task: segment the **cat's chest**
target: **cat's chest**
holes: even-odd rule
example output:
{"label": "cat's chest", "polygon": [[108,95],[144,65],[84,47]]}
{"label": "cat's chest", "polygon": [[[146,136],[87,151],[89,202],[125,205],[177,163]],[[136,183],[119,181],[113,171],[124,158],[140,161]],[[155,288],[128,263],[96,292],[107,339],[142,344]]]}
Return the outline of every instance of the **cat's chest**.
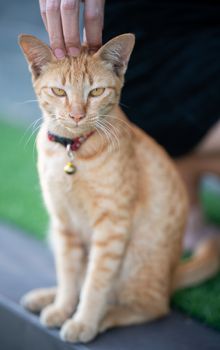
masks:
{"label": "cat's chest", "polygon": [[79,231],[84,235],[88,235],[91,230],[89,226],[87,214],[87,206],[89,199],[87,187],[89,186],[84,175],[84,170],[80,162],[75,159],[74,164],[76,168],[76,172],[71,175],[65,173],[64,168],[69,160],[64,148],[58,147],[56,151],[50,154],[46,151],[42,150],[39,153],[39,160],[38,164],[40,179],[44,197],[50,203],[48,203],[56,213],[60,214],[68,224],[75,230]]}
{"label": "cat's chest", "polygon": [[39,152],[39,168],[40,176],[43,177],[43,181],[47,184],[47,186],[52,188],[55,190],[56,188],[61,190],[61,192],[67,195],[73,191],[75,186],[74,185],[79,177],[79,174],[77,174],[79,171],[79,167],[76,160],[74,160],[74,165],[76,170],[75,174],[67,174],[64,169],[70,160],[67,155],[65,149],[60,149],[60,147],[54,147],[53,151],[50,152],[48,149]]}

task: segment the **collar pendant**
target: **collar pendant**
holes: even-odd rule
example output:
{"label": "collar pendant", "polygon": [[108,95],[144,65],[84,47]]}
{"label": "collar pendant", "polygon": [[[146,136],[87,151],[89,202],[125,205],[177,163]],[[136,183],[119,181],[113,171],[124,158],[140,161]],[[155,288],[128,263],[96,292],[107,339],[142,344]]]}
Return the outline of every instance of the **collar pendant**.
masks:
{"label": "collar pendant", "polygon": [[66,165],[65,164],[64,171],[65,173],[70,175],[74,174],[77,170],[76,166],[74,164],[75,153],[81,146],[94,132],[94,131],[95,130],[91,131],[87,134],[79,136],[73,139],[66,138],[52,133],[48,131],[47,135],[50,142],[51,141],[59,143],[65,147],[69,160]]}
{"label": "collar pendant", "polygon": [[74,154],[71,147],[71,144],[68,144],[66,147],[67,155],[69,159],[69,160],[65,166],[64,168],[64,172],[69,175],[70,175],[74,174],[77,170],[77,169],[73,162],[74,158]]}

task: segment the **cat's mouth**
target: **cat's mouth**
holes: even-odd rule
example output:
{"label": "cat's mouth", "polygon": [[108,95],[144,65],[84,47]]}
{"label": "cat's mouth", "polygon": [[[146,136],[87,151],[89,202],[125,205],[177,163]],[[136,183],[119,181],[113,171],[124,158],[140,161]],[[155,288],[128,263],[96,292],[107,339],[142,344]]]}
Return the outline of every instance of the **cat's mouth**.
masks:
{"label": "cat's mouth", "polygon": [[52,120],[53,122],[55,127],[61,127],[71,132],[71,131],[75,131],[78,133],[83,133],[91,130],[95,128],[94,127],[92,124],[88,122],[87,117],[86,117],[82,120],[76,121],[67,119],[67,117],[60,115],[52,115]]}

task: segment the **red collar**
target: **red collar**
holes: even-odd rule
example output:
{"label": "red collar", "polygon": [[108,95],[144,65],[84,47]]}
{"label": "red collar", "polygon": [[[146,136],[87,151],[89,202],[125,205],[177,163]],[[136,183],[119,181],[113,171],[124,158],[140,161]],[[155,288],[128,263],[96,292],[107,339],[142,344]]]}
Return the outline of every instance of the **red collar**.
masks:
{"label": "red collar", "polygon": [[56,142],[61,144],[66,148],[69,144],[72,151],[77,151],[80,147],[95,131],[94,130],[84,135],[79,136],[73,139],[68,138],[64,137],[54,134],[49,131],[48,132],[48,139],[51,141]]}

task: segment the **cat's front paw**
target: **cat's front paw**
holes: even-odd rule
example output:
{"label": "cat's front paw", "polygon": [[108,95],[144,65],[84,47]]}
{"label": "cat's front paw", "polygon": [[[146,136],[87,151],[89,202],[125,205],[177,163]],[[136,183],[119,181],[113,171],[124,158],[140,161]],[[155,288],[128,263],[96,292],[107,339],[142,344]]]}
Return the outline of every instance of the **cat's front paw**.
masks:
{"label": "cat's front paw", "polygon": [[79,320],[78,320],[71,319],[66,321],[61,329],[60,335],[62,340],[69,342],[81,342],[85,343],[90,341],[95,338],[98,332],[97,328],[94,325],[88,324]]}
{"label": "cat's front paw", "polygon": [[36,289],[31,291],[23,296],[20,302],[22,306],[32,312],[39,312],[48,305],[52,303],[54,301],[56,294],[56,288],[43,288],[41,289]]}
{"label": "cat's front paw", "polygon": [[40,319],[41,323],[45,326],[49,328],[58,327],[58,328],[62,326],[65,321],[72,315],[72,311],[66,309],[66,308],[59,306],[56,305],[56,304],[52,304],[48,306],[41,312]]}

